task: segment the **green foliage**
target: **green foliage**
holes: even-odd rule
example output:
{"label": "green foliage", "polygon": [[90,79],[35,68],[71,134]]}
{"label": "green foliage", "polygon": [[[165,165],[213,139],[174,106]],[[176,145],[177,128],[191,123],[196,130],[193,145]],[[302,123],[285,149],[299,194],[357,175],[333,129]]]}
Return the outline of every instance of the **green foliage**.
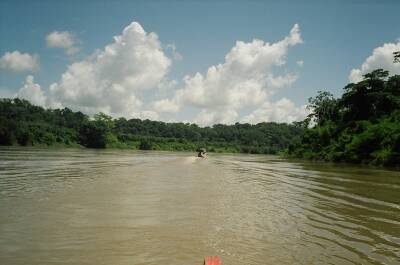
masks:
{"label": "green foliage", "polygon": [[28,101],[17,99],[0,99],[0,145],[54,145],[75,146],[79,145],[91,148],[125,148],[149,150],[194,151],[200,147],[205,147],[212,152],[228,152],[235,153],[239,152],[261,154],[275,154],[286,148],[293,139],[300,135],[306,126],[300,123],[293,125],[274,123],[261,123],[254,125],[237,123],[233,125],[226,125],[218,124],[211,127],[200,127],[196,124],[182,123],[167,123],[155,121],[135,119],[128,120],[124,118],[115,119],[103,113],[96,114],[92,119],[80,112],[74,112],[68,108],[51,110],[31,105]]}
{"label": "green foliage", "polygon": [[151,141],[148,139],[144,139],[140,141],[139,148],[141,150],[151,150],[153,149],[153,145]]}
{"label": "green foliage", "polygon": [[11,145],[16,142],[15,127],[15,123],[14,123],[10,120],[9,120],[4,117],[0,117],[0,145]]}
{"label": "green foliage", "polygon": [[111,117],[103,113],[98,114],[94,115],[94,120],[87,120],[82,124],[81,124],[79,133],[80,137],[80,144],[90,148],[100,148],[113,147],[117,147],[119,142],[116,136],[112,134],[111,130],[114,128],[114,122]]}
{"label": "green foliage", "polygon": [[389,72],[379,69],[370,73],[366,74],[361,82],[347,85],[341,98],[335,99],[331,94],[324,92],[319,92],[318,97],[310,99],[310,108],[312,112],[303,124],[309,124],[310,118],[315,121],[314,127],[305,129],[301,137],[293,141],[286,150],[287,156],[310,159],[342,162],[363,163],[391,166],[400,166],[400,75],[389,76]]}
{"label": "green foliage", "polygon": [[312,111],[308,118],[315,121],[319,125],[323,125],[327,122],[336,120],[338,116],[338,103],[331,93],[322,91],[318,91],[318,95],[314,98],[309,98],[309,102],[308,109]]}
{"label": "green foliage", "polygon": [[395,53],[394,51],[394,63],[400,63],[400,51],[396,51]]}

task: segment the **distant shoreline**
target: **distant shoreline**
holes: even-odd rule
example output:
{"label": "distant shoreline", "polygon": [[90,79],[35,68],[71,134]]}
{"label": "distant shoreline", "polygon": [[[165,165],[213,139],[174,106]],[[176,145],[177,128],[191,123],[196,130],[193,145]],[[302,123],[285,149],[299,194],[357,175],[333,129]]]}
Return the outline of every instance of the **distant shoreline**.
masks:
{"label": "distant shoreline", "polygon": [[93,118],[81,112],[75,112],[68,108],[60,109],[48,109],[38,106],[32,105],[29,101],[16,98],[14,99],[0,99],[0,145],[41,146],[82,146],[92,148],[109,148],[151,150],[182,151],[194,151],[200,148],[206,148],[209,152],[225,153],[277,154],[287,148],[294,138],[302,133],[303,128],[295,124],[268,122],[259,123],[254,125],[246,123],[242,124],[238,123],[231,125],[217,124],[210,127],[200,127],[196,124],[184,123],[168,123],[157,121],[120,118],[116,119],[103,113],[96,114]]}

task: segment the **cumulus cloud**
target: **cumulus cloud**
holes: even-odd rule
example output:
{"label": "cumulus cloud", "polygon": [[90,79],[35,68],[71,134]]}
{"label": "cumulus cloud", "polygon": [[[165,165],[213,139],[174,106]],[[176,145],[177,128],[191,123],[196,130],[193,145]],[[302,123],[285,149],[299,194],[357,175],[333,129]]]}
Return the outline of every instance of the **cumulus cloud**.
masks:
{"label": "cumulus cloud", "polygon": [[217,123],[224,124],[232,124],[238,121],[238,117],[239,115],[237,111],[233,109],[224,107],[215,107],[217,108],[209,109],[202,109],[199,114],[195,117],[193,122],[201,126],[207,126],[212,125]]}
{"label": "cumulus cloud", "polygon": [[78,48],[77,44],[79,41],[75,36],[73,33],[66,31],[56,31],[49,33],[46,37],[46,41],[47,47],[52,48],[57,48],[64,49],[66,53],[70,55],[75,53],[79,51],[79,46]]}
{"label": "cumulus cloud", "polygon": [[37,55],[32,55],[28,53],[22,53],[18,51],[15,51],[11,52],[6,52],[0,59],[0,69],[11,72],[18,72],[31,71],[31,72],[35,71],[39,69],[39,59]]}
{"label": "cumulus cloud", "polygon": [[154,109],[158,112],[168,112],[175,113],[179,111],[179,105],[172,101],[167,99],[161,99],[163,100],[159,100],[153,103],[153,109]]}
{"label": "cumulus cloud", "polygon": [[185,106],[191,106],[201,109],[195,121],[202,124],[225,123],[232,123],[238,116],[238,110],[246,106],[257,106],[263,103],[272,94],[279,88],[290,86],[297,78],[297,75],[292,73],[280,74],[275,74],[275,70],[286,63],[286,56],[290,47],[302,43],[299,26],[296,23],[291,30],[289,35],[282,40],[275,43],[270,43],[256,39],[247,43],[238,40],[235,45],[226,55],[224,63],[209,67],[205,74],[197,73],[192,76],[186,76],[183,81],[184,83],[183,88],[177,90],[173,98],[169,99],[164,99],[154,103],[157,111],[172,112],[177,112]]}
{"label": "cumulus cloud", "polygon": [[286,98],[282,98],[276,102],[265,102],[262,106],[243,118],[242,121],[247,123],[256,124],[262,122],[285,122],[289,123],[305,119],[309,112],[304,104],[304,106],[297,107],[293,102]]}
{"label": "cumulus cloud", "polygon": [[16,97],[23,99],[29,100],[32,104],[37,105],[44,106],[46,103],[46,97],[39,84],[34,83],[34,78],[32,75],[28,75],[25,80],[24,84],[23,85],[15,96]]}
{"label": "cumulus cloud", "polygon": [[400,64],[393,63],[393,52],[400,50],[400,42],[395,43],[386,43],[382,46],[375,48],[372,53],[364,62],[361,67],[356,69],[352,69],[349,77],[349,81],[353,83],[358,82],[362,80],[364,75],[370,72],[379,68],[390,71],[391,74],[400,74]]}
{"label": "cumulus cloud", "polygon": [[[172,61],[164,53],[160,42],[156,33],[146,33],[139,23],[134,22],[124,28],[122,34],[114,37],[114,41],[103,49],[96,52],[88,59],[71,64],[62,76],[60,81],[50,86],[50,104],[68,106],[92,114],[101,111],[116,116],[136,117],[149,116],[151,112],[144,112],[141,108],[143,103],[137,94],[144,90],[155,88],[164,81]],[[155,117],[153,112],[151,116]]]}
{"label": "cumulus cloud", "polygon": [[[100,112],[116,116],[133,117],[145,119],[175,121],[183,119],[178,115],[170,118],[166,113],[177,113],[184,110],[193,116],[184,118],[201,125],[210,125],[218,123],[231,124],[239,121],[253,123],[268,121],[290,122],[304,118],[306,114],[305,107],[296,107],[294,103],[285,98],[275,102],[271,102],[271,96],[280,89],[291,85],[298,77],[296,73],[287,72],[285,68],[287,54],[290,48],[302,42],[299,26],[295,24],[288,36],[274,43],[265,42],[257,39],[247,42],[238,41],[226,55],[223,63],[210,66],[206,72],[184,77],[181,83],[167,78],[172,61],[168,56],[174,57],[177,52],[175,46],[162,45],[155,33],[145,31],[139,23],[134,22],[124,28],[120,35],[114,37],[113,42],[96,51],[86,59],[70,64],[57,82],[50,85],[44,92],[39,85],[35,83],[33,76],[28,76],[16,96],[30,100],[33,104],[56,108],[68,107],[91,115]],[[71,45],[62,46],[54,41],[53,47],[68,49]],[[252,113],[242,118],[241,112],[244,108]]]}

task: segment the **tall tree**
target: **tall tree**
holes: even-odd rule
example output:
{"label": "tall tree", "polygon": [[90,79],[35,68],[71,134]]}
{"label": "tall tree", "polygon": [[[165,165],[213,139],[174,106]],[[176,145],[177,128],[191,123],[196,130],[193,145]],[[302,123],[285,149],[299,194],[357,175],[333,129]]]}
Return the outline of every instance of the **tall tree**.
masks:
{"label": "tall tree", "polygon": [[308,109],[312,111],[308,118],[316,122],[316,124],[321,125],[325,124],[326,122],[336,120],[338,116],[337,107],[337,101],[330,92],[323,91],[318,91],[318,96],[309,98],[309,102]]}

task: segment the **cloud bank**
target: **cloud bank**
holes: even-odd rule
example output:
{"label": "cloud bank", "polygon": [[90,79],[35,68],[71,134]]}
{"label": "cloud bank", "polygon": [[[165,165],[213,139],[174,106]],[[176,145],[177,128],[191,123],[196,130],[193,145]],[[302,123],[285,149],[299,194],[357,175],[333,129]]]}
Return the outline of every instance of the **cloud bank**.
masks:
{"label": "cloud bank", "polygon": [[266,101],[262,106],[243,118],[241,122],[251,123],[254,124],[262,122],[275,121],[290,123],[304,119],[309,113],[309,110],[306,109],[306,105],[300,106],[296,106],[293,102],[286,98],[282,98],[276,102],[272,102]]}
{"label": "cloud bank", "polygon": [[[297,78],[295,73],[277,74],[273,73],[276,69],[282,67],[286,62],[286,58],[289,48],[298,44],[302,43],[299,26],[295,24],[286,38],[273,44],[256,39],[247,43],[241,41],[237,41],[234,47],[226,54],[224,63],[216,65],[210,66],[205,74],[197,73],[192,76],[187,76],[183,79],[184,84],[183,88],[177,90],[172,99],[163,99],[155,102],[153,106],[156,111],[163,112],[177,112],[187,106],[192,106],[200,110],[194,121],[202,125],[208,125],[216,123],[233,123],[238,120],[239,115],[238,111],[244,107],[254,107],[263,104],[274,104],[268,102],[269,96],[273,94],[277,89],[290,86]],[[261,113],[265,113],[260,110],[257,115],[249,115],[246,120],[251,123],[267,120],[277,116],[270,116],[260,117]]]}
{"label": "cloud bank", "polygon": [[[175,115],[174,120],[183,120],[182,112],[189,109],[194,115],[189,121],[203,125],[211,125],[217,123],[230,124],[239,121],[253,123],[268,121],[289,122],[302,119],[307,115],[304,106],[297,106],[286,97],[275,102],[270,99],[280,89],[289,87],[299,78],[296,73],[287,72],[285,66],[288,53],[292,47],[302,43],[300,28],[296,23],[285,38],[272,44],[258,39],[248,42],[238,41],[225,56],[225,60],[220,64],[210,66],[206,72],[184,77],[181,82],[169,79],[168,75],[173,59],[183,59],[174,45],[163,45],[155,33],[145,31],[139,23],[134,22],[124,28],[120,35],[114,37],[113,42],[96,51],[86,59],[70,64],[59,80],[53,84],[44,92],[39,85],[35,84],[33,76],[28,76],[17,95],[30,100],[35,104],[51,107],[67,107],[90,114],[102,112],[115,116],[146,118],[160,120],[172,120],[168,115]],[[75,46],[63,32],[53,32],[47,36],[48,47],[68,49]],[[172,96],[160,98],[158,92],[164,89],[172,91]],[[168,49],[172,52],[172,60],[168,55]],[[243,116],[243,108],[250,114]]]}

